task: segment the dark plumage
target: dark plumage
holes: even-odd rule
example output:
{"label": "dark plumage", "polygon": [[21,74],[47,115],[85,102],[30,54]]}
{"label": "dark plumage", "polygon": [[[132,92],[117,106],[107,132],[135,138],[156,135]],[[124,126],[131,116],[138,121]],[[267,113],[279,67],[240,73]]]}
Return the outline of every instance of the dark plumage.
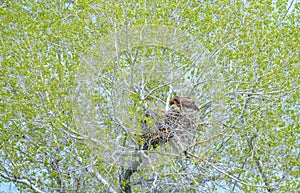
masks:
{"label": "dark plumage", "polygon": [[170,102],[169,104],[172,105],[174,104],[179,107],[182,112],[183,110],[183,108],[189,108],[194,110],[199,111],[199,108],[196,106],[195,101],[194,102],[191,98],[184,96],[175,96]]}

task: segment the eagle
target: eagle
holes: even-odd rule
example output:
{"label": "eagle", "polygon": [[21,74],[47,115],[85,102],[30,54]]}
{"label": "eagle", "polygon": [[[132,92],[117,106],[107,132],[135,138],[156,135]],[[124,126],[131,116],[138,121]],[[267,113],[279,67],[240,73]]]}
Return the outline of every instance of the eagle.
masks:
{"label": "eagle", "polygon": [[190,98],[186,96],[176,96],[171,100],[170,101],[170,106],[174,104],[179,107],[182,112],[183,110],[183,108],[189,108],[194,110],[199,111],[199,108],[196,106],[195,101],[194,101]]}

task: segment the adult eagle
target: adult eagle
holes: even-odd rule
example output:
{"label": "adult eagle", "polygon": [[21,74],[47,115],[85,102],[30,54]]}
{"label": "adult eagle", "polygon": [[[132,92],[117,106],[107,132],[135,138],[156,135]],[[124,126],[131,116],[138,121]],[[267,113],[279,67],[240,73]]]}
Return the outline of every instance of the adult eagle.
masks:
{"label": "adult eagle", "polygon": [[169,104],[172,105],[174,104],[179,107],[182,112],[183,110],[183,108],[188,108],[193,109],[197,111],[199,111],[199,108],[195,105],[195,101],[194,101],[190,98],[186,96],[175,96],[172,100],[171,99]]}

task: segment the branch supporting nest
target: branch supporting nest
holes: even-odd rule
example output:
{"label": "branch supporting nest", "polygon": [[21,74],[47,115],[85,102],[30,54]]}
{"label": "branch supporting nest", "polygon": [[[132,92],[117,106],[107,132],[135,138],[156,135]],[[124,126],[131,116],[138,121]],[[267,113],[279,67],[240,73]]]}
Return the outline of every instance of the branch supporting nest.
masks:
{"label": "branch supporting nest", "polygon": [[[139,147],[134,154],[130,164],[128,168],[122,168],[119,181],[121,186],[120,189],[122,193],[131,193],[130,179],[133,174],[137,172],[137,168],[141,165],[142,161],[142,154],[145,153],[152,148],[154,149],[161,145],[165,144],[175,137],[178,138],[179,131],[182,132],[189,129],[194,128],[194,125],[189,117],[185,114],[178,110],[171,109],[162,117],[158,116],[155,112],[151,111],[146,111],[144,115],[146,119],[142,120],[141,123],[142,131],[142,135],[139,142],[140,146]],[[152,129],[149,129],[149,123],[145,120],[150,118],[152,120],[156,120]],[[186,149],[181,149],[183,153],[187,156],[187,152]]]}

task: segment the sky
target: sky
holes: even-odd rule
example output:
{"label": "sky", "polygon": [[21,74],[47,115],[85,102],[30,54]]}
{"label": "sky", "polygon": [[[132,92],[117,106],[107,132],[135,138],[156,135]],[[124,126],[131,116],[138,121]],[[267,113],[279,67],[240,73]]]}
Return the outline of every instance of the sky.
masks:
{"label": "sky", "polygon": [[16,188],[13,183],[6,183],[2,182],[1,184],[0,182],[0,193],[19,193],[19,192]]}

